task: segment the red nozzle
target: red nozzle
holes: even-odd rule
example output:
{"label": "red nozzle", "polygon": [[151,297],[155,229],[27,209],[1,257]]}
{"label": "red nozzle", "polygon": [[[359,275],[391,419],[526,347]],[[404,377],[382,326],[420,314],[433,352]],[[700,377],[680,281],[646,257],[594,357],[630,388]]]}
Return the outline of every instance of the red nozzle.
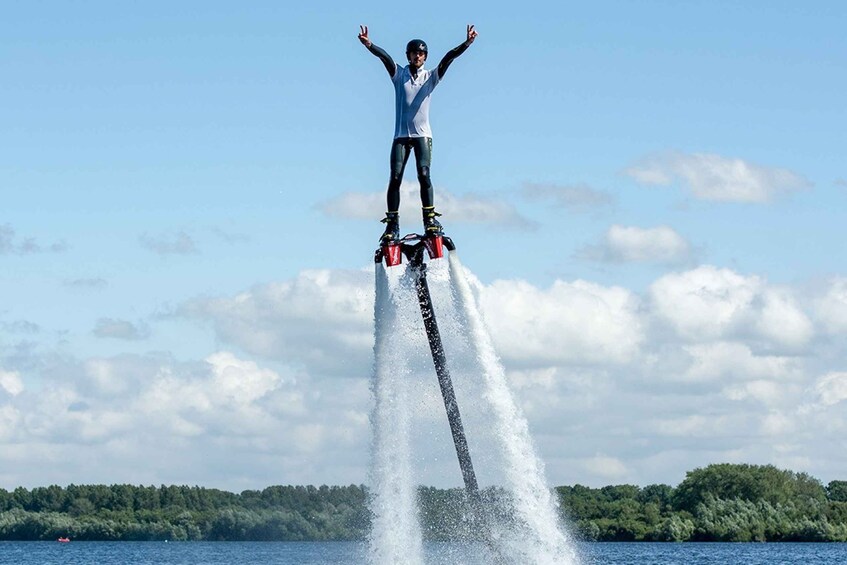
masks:
{"label": "red nozzle", "polygon": [[441,234],[424,238],[424,244],[427,250],[430,259],[437,259],[443,257],[443,242]]}
{"label": "red nozzle", "polygon": [[394,244],[389,244],[384,246],[384,255],[387,267],[395,266],[401,264],[402,258],[401,248],[401,244],[396,243]]}

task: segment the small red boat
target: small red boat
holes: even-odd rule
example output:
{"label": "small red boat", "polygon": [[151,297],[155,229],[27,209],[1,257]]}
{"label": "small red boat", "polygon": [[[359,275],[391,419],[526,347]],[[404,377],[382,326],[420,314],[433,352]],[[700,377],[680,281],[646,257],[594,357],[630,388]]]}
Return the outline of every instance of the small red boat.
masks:
{"label": "small red boat", "polygon": [[71,541],[70,538],[66,537],[59,537],[57,540],[58,542],[63,543],[67,543]]}

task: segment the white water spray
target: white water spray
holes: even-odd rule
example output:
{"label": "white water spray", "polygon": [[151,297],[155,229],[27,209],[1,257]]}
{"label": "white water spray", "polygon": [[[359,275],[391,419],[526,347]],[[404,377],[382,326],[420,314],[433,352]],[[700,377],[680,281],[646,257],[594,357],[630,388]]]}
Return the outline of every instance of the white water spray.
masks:
{"label": "white water spray", "polygon": [[392,341],[401,331],[397,305],[393,299],[386,270],[380,263],[376,268],[374,375],[372,385],[375,404],[372,416],[373,434],[373,461],[371,473],[372,487],[370,505],[372,516],[372,526],[369,542],[371,562],[375,565],[393,565],[399,563],[419,564],[423,562],[422,537],[418,520],[416,492],[411,466],[410,445],[410,421],[408,405],[408,364],[398,348],[392,346]]}
{"label": "white water spray", "polygon": [[535,453],[526,420],[515,403],[508,387],[504,370],[498,358],[462,266],[456,253],[449,254],[450,275],[456,292],[456,299],[470,335],[484,382],[485,398],[492,408],[493,423],[505,463],[504,473],[508,482],[507,489],[512,493],[514,507],[519,523],[515,525],[517,531],[507,536],[519,543],[509,543],[511,550],[520,552],[521,563],[556,564],[569,564],[579,562],[574,544],[560,523],[558,505],[545,481],[543,464]]}
{"label": "white water spray", "polygon": [[[449,265],[434,263],[430,271],[439,323],[449,337],[449,351],[463,369],[455,383],[458,391],[467,395],[458,399],[479,431],[467,435],[470,447],[489,466],[482,474],[497,475],[507,497],[505,509],[482,509],[489,539],[468,557],[453,556],[449,563],[496,563],[573,565],[579,562],[575,546],[560,522],[558,506],[545,481],[543,465],[534,450],[527,423],[509,391],[504,370],[497,357],[463,267],[455,253],[449,253]],[[413,465],[411,447],[424,406],[431,421],[438,403],[421,404],[422,386],[435,387],[435,383],[411,376],[427,345],[414,290],[414,269],[385,269],[381,263],[376,268],[374,407],[373,418],[374,442],[371,509],[373,516],[370,550],[371,561],[376,565],[424,562],[422,536],[416,501],[416,484],[422,479],[413,472],[423,472],[420,463]],[[482,434],[490,445],[483,450]],[[422,444],[415,451],[431,446]],[[455,458],[448,466],[455,469]]]}

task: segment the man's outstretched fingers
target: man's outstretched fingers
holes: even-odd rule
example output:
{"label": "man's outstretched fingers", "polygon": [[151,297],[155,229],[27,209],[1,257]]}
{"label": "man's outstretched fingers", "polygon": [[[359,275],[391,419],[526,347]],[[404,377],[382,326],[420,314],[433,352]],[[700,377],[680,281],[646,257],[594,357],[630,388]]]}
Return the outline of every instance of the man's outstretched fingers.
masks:
{"label": "man's outstretched fingers", "polygon": [[361,43],[369,47],[370,41],[368,35],[368,27],[360,24],[360,33],[358,37]]}

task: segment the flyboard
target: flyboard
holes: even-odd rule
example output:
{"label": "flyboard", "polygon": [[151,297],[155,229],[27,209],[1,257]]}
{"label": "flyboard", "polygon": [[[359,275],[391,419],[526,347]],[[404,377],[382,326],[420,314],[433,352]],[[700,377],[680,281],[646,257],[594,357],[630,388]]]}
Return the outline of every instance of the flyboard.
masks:
{"label": "flyboard", "polygon": [[381,245],[375,252],[375,263],[381,263],[384,259],[387,267],[400,265],[405,255],[414,274],[416,291],[441,392],[465,487],[472,501],[476,502],[478,495],[478,485],[467,442],[437,322],[427,281],[424,250],[431,260],[442,258],[445,248],[449,251],[455,251],[455,246],[451,238],[440,234],[408,234],[398,241]]}
{"label": "flyboard", "polygon": [[431,260],[442,259],[445,250],[453,252],[456,248],[452,240],[441,232],[420,235],[415,233],[409,234],[398,240],[383,244],[375,251],[374,260],[377,265],[384,260],[387,267],[399,266],[405,256],[414,275],[416,292],[453,440],[467,496],[471,506],[473,523],[483,532],[483,542],[490,548],[495,564],[500,565],[509,563],[491,535],[491,528],[482,509],[482,504],[478,484],[471,457],[439,330],[427,281],[425,255]]}

